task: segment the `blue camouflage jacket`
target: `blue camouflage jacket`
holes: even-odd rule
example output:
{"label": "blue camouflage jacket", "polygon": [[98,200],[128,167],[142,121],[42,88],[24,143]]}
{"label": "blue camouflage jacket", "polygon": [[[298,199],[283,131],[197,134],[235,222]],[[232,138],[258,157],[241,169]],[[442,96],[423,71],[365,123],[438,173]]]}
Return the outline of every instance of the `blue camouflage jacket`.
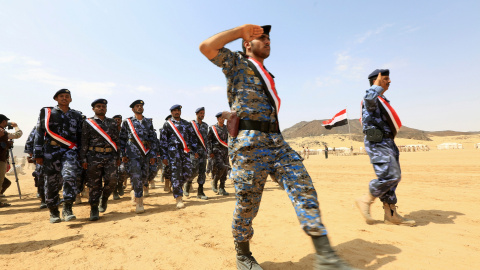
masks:
{"label": "blue camouflage jacket", "polygon": [[[182,143],[169,123],[165,121],[162,131],[160,142],[162,150],[161,149],[162,160],[167,159],[168,161],[168,154],[170,151],[181,152],[183,153],[184,148]],[[195,132],[191,123],[183,119],[181,119],[178,121],[172,118],[171,120],[179,131],[186,142],[188,146],[191,151],[190,154],[198,153],[198,141]]]}
{"label": "blue camouflage jacket", "polygon": [[120,156],[129,158],[136,157],[140,157],[144,156],[143,152],[138,147],[134,137],[128,125],[128,119],[131,120],[137,134],[142,142],[144,142],[145,147],[150,149],[147,155],[151,158],[157,158],[158,141],[156,137],[157,136],[154,128],[153,123],[151,118],[144,118],[140,121],[134,117],[131,117],[124,120],[123,121],[119,136],[120,138]]}

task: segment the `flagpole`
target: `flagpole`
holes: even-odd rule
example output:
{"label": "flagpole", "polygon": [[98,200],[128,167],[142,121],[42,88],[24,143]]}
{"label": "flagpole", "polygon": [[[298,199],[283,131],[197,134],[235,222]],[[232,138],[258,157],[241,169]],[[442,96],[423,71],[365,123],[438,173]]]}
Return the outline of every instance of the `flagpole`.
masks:
{"label": "flagpole", "polygon": [[349,138],[351,143],[351,147],[353,147],[353,143],[351,137],[350,125],[348,117],[348,109],[347,111],[348,106],[346,106],[346,115],[348,127],[349,133]]}

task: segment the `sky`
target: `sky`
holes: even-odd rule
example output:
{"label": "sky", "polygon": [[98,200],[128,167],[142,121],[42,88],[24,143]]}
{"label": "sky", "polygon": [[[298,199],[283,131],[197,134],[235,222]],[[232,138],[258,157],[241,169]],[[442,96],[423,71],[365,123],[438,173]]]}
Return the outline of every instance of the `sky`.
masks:
{"label": "sky", "polygon": [[[58,89],[67,88],[72,92],[71,108],[82,111],[88,117],[93,116],[90,103],[97,98],[105,98],[109,101],[107,116],[118,114],[128,117],[134,115],[128,105],[139,98],[145,101],[145,116],[153,118],[155,129],[161,128],[172,104],[182,104],[182,118],[192,120],[198,107],[206,107],[206,123],[215,124],[215,113],[228,109],[225,78],[222,72],[199,52],[199,44],[212,35],[244,24],[271,25],[271,54],[264,64],[275,77],[275,82],[282,104],[279,115],[281,130],[300,122],[330,118],[346,107],[349,119],[360,117],[360,102],[369,86],[367,75],[377,68],[389,68],[392,83],[385,95],[391,102],[405,126],[430,131],[448,130],[465,131],[480,131],[480,88],[476,79],[480,77],[480,15],[480,1],[245,1],[86,1],[12,1],[0,0],[0,112],[19,124],[25,135],[16,141],[23,144],[37,120],[41,107],[57,105],[52,96]],[[241,50],[240,40],[226,45],[230,50]]]}

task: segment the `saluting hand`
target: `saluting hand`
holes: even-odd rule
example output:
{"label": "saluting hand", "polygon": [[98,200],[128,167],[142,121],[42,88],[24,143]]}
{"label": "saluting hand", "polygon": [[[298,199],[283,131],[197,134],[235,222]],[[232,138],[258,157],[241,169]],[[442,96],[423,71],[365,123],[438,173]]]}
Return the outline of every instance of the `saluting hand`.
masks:
{"label": "saluting hand", "polygon": [[263,33],[264,32],[262,27],[257,25],[250,24],[246,24],[242,26],[242,37],[245,41],[249,42],[261,36]]}
{"label": "saluting hand", "polygon": [[374,85],[382,87],[384,90],[385,92],[388,88],[388,81],[384,79],[386,78],[384,77],[382,77],[381,73],[379,73],[374,83]]}

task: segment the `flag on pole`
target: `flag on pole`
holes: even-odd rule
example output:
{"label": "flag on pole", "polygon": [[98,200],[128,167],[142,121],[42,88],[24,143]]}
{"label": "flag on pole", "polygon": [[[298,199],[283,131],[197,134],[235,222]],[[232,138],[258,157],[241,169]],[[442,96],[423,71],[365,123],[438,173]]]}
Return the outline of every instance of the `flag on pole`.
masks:
{"label": "flag on pole", "polygon": [[347,117],[347,115],[346,108],[335,115],[332,119],[328,120],[322,122],[322,126],[329,130],[330,129],[334,127],[336,127],[346,125],[348,124]]}

